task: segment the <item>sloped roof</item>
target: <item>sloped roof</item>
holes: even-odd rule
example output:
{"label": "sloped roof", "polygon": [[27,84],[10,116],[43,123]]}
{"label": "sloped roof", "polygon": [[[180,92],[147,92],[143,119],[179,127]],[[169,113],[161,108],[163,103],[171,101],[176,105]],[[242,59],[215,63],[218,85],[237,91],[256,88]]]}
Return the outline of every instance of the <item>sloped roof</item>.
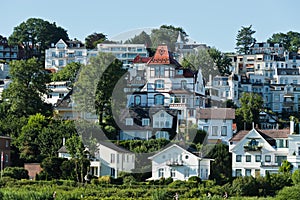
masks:
{"label": "sloped roof", "polygon": [[58,151],[58,153],[68,153],[68,151],[65,145],[63,145]]}
{"label": "sloped roof", "polygon": [[126,149],[116,145],[117,144],[111,143],[113,142],[100,141],[99,144],[111,149],[116,151],[118,152],[125,153],[129,153],[133,154],[134,153]]}
{"label": "sloped roof", "polygon": [[173,57],[171,53],[172,52],[169,52],[167,45],[160,45],[162,46],[158,46],[154,55],[148,62],[147,64],[150,65],[160,64],[164,64],[168,65],[169,64],[173,64],[177,66],[181,66]]}
{"label": "sloped roof", "polygon": [[197,118],[200,119],[235,119],[235,110],[231,108],[199,108],[201,109],[197,109]]}
{"label": "sloped roof", "polygon": [[[288,137],[290,130],[288,129],[267,129],[263,130],[255,129],[264,139],[270,143],[269,141],[273,140],[277,138],[288,138]],[[250,131],[251,130],[243,130],[241,131],[240,131],[231,138],[230,141],[235,142],[237,142],[243,139]]]}

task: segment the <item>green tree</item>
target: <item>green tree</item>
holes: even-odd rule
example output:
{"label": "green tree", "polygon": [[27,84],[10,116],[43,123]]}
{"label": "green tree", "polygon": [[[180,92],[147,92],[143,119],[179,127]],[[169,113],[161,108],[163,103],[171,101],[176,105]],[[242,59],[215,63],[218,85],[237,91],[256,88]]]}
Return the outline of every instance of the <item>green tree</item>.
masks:
{"label": "green tree", "polygon": [[108,39],[107,38],[105,34],[101,33],[96,33],[96,32],[92,34],[87,36],[85,39],[85,45],[87,49],[94,49],[98,46],[96,45],[103,42]]}
{"label": "green tree", "polygon": [[150,35],[151,40],[152,42],[153,48],[157,48],[157,46],[164,44],[166,44],[171,52],[175,50],[175,44],[177,40],[179,32],[182,36],[183,40],[187,41],[187,33],[180,27],[175,27],[171,25],[163,25],[158,29],[153,29]]}
{"label": "green tree", "polygon": [[238,53],[247,54],[251,53],[250,52],[250,46],[254,44],[256,41],[256,40],[253,36],[253,34],[257,31],[252,30],[252,25],[251,25],[247,27],[242,27],[238,32],[237,36],[236,37],[236,48]]}
{"label": "green tree", "polygon": [[286,173],[291,173],[293,166],[291,163],[286,160],[284,160],[279,168],[279,172]]}
{"label": "green tree", "polygon": [[210,55],[214,62],[216,67],[217,67],[219,72],[221,76],[227,76],[231,74],[230,65],[231,67],[231,59],[225,54],[215,48],[210,48],[208,51],[209,55]]}
{"label": "green tree", "polygon": [[285,187],[281,190],[280,190],[276,196],[276,200],[298,200],[300,195],[300,186],[298,185],[290,187]]}
{"label": "green tree", "polygon": [[42,19],[38,18],[30,18],[25,22],[23,22],[19,25],[15,27],[13,32],[11,36],[9,36],[8,40],[9,44],[14,45],[21,45],[24,47],[25,55],[26,59],[34,57],[42,58],[44,54],[46,49],[50,47],[51,43],[56,43],[59,39],[63,39],[64,41],[69,40],[68,36],[67,31],[60,27],[57,27],[55,22],[51,23]]}
{"label": "green tree", "polygon": [[213,77],[217,75],[220,75],[218,68],[217,68],[213,59],[210,55],[208,50],[202,49],[195,54],[189,54],[183,58],[183,67],[188,67],[194,70],[198,70],[200,67],[202,70],[202,74],[205,80],[208,81],[209,81],[209,77],[210,75]]}
{"label": "green tree", "polygon": [[232,173],[231,168],[232,170],[231,161],[231,155],[229,152],[228,146],[224,144],[220,143],[221,144],[216,144],[213,148],[208,154],[207,157],[214,159],[214,160],[211,165],[211,170],[210,179],[215,180],[216,180],[216,183],[220,184],[224,184],[228,182],[231,178],[232,177]]}
{"label": "green tree", "polygon": [[61,166],[63,162],[67,160],[66,158],[50,157],[43,159],[42,163],[41,161],[41,166],[43,170],[39,175],[39,178],[46,179],[44,180],[60,179],[62,176]]}
{"label": "green tree", "polygon": [[38,113],[38,114],[30,116],[28,122],[25,126],[22,127],[22,130],[20,135],[17,139],[17,147],[19,148],[20,152],[20,158],[24,159],[27,162],[37,162],[41,161],[41,153],[39,147],[39,142],[38,137],[42,130],[47,124],[47,120],[46,120],[45,116],[42,115]]}
{"label": "green tree", "polygon": [[285,49],[291,52],[297,52],[299,47],[300,47],[300,33],[292,31],[290,31],[286,33],[274,33],[267,41],[267,42],[272,43],[277,43],[282,44]]}
{"label": "green tree", "polygon": [[241,107],[236,110],[236,117],[237,127],[238,131],[244,129],[242,128],[251,129],[252,125],[252,123],[258,124],[259,122],[259,113],[260,111],[263,107],[263,99],[259,94],[253,93],[243,93],[241,98],[239,99]]}
{"label": "green tree", "polygon": [[237,196],[257,196],[258,192],[258,185],[256,181],[256,179],[251,176],[247,176],[245,177],[239,177],[234,180],[232,184],[233,191],[235,192]]}
{"label": "green tree", "polygon": [[14,61],[10,62],[10,74],[12,77],[12,81],[7,89],[4,90],[3,94],[3,98],[9,106],[7,110],[8,114],[16,115],[17,117],[33,115],[39,113],[46,115],[52,115],[52,109],[50,104],[46,104],[42,99],[42,95],[47,93],[46,83],[50,81],[50,77],[45,71],[43,65],[38,62],[35,58],[27,60]]}
{"label": "green tree", "polygon": [[292,175],[292,179],[294,184],[297,185],[295,184],[300,184],[300,172],[298,168],[297,171],[296,169]]}
{"label": "green tree", "polygon": [[75,167],[76,177],[78,182],[84,182],[84,176],[87,174],[89,165],[90,165],[89,161],[87,158],[87,156],[88,152],[86,152],[81,137],[76,135],[73,135],[73,136],[66,140],[66,147],[68,151],[69,154],[71,155],[72,159],[75,163]]}
{"label": "green tree", "polygon": [[152,45],[152,44],[151,40],[150,35],[149,35],[144,31],[143,31],[138,35],[136,35],[132,38],[125,41],[125,44],[145,44],[147,48],[148,47],[151,47]]}
{"label": "green tree", "polygon": [[56,73],[53,74],[51,78],[53,82],[54,81],[71,81],[73,83],[75,82],[77,75],[80,69],[83,65],[79,63],[75,62],[71,62],[73,63],[68,63],[64,68]]}

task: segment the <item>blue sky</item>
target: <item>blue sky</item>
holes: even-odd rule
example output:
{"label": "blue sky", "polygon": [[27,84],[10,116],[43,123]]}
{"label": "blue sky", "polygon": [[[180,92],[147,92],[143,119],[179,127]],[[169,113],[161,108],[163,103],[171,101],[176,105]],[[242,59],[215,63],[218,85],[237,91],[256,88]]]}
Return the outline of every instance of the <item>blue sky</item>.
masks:
{"label": "blue sky", "polygon": [[132,0],[125,1],[119,0],[110,0],[106,1],[100,0],[50,0],[28,0],[24,1],[20,0],[8,0],[1,2],[0,23],[0,34],[7,37],[13,32],[13,28],[29,18],[34,17],[53,22],[67,30],[70,38],[76,38],[83,41],[86,36],[95,32],[101,32],[105,34],[110,38],[114,37],[124,32],[142,28],[155,28],[164,24],[182,27],[189,35],[194,40],[217,48],[222,51],[234,51],[236,35],[241,26],[248,26],[252,24],[253,28],[256,32],[254,36],[258,41],[264,41],[274,33],[280,32],[295,31],[300,32],[300,24],[298,21],[298,10],[300,6],[300,1],[296,0],[278,1],[280,0],[254,0],[250,1],[236,0],[193,0],[171,1],[154,0],[150,1]]}

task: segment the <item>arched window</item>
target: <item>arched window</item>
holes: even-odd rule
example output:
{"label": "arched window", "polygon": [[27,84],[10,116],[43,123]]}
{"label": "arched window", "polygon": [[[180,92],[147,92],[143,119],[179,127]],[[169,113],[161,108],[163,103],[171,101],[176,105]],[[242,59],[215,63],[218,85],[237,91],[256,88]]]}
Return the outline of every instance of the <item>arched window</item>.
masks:
{"label": "arched window", "polygon": [[164,105],[164,95],[160,94],[158,94],[154,96],[154,104],[157,105]]}
{"label": "arched window", "polygon": [[141,96],[138,95],[134,97],[134,105],[141,105]]}

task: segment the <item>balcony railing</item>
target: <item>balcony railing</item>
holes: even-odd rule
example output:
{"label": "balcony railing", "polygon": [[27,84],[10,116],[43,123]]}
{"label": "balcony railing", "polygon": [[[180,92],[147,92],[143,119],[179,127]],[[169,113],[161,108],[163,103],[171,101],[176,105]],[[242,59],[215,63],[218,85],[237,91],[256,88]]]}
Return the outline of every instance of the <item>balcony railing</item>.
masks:
{"label": "balcony railing", "polygon": [[166,165],[169,166],[174,166],[172,167],[177,166],[183,166],[183,161],[182,160],[178,160],[172,161],[174,160],[170,160],[166,162]]}
{"label": "balcony railing", "polygon": [[260,151],[262,149],[262,145],[253,145],[248,144],[244,145],[244,150],[247,151]]}

